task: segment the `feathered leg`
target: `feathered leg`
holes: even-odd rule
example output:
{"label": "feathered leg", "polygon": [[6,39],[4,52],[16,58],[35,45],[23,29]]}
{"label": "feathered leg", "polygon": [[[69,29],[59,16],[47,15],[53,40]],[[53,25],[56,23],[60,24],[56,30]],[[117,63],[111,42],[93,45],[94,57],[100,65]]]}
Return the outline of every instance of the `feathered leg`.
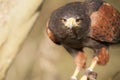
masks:
{"label": "feathered leg", "polygon": [[85,68],[86,62],[86,56],[84,52],[79,51],[77,55],[75,56],[74,57],[75,62],[76,64],[76,68],[72,76],[71,75],[71,80],[77,80],[77,78],[76,78],[79,72],[82,68]]}

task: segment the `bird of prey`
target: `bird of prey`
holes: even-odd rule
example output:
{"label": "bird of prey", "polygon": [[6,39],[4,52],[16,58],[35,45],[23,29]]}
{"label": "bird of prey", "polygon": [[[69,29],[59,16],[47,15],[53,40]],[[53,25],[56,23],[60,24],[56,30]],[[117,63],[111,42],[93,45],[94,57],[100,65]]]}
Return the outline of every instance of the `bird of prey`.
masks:
{"label": "bird of prey", "polygon": [[91,48],[94,52],[93,59],[91,62],[91,65],[86,69],[85,73],[81,79],[79,80],[96,80],[97,73],[93,71],[94,68],[96,64],[101,65],[105,65],[109,60],[109,52],[108,50],[110,45],[119,43],[120,41],[120,14],[113,6],[106,2],[101,0],[87,0],[83,2],[72,2],[65,5],[57,9],[51,14],[50,18],[47,23],[47,27],[46,28],[47,34],[51,40],[55,43],[59,45],[61,45],[72,55],[74,59],[76,64],[76,68],[75,71],[71,77],[71,80],[77,80],[77,78],[76,77],[81,69],[85,68],[86,60],[86,56],[84,51],[83,50],[84,46],[85,47]]}

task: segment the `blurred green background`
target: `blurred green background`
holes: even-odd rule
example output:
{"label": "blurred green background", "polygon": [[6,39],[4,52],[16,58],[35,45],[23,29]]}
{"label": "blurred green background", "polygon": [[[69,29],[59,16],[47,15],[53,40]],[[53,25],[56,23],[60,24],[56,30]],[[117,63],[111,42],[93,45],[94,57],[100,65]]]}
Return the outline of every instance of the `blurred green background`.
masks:
{"label": "blurred green background", "polygon": [[[52,11],[61,6],[67,3],[77,1],[84,1],[82,0],[44,0],[42,7],[40,7],[40,15],[33,28],[24,42],[18,54],[14,60],[8,71],[6,75],[7,75],[5,80],[69,80],[69,79],[73,72],[75,68],[75,64],[72,58],[64,48],[60,46],[54,44],[47,36],[45,31],[46,23]],[[105,66],[96,66],[95,70],[98,74],[98,80],[111,80],[111,78],[113,78],[112,80],[120,80],[120,45],[113,45],[115,46],[111,46],[109,52],[110,50],[110,58],[109,63]],[[88,58],[87,63],[87,67],[89,66],[92,59],[92,57],[93,53],[91,49],[86,48],[84,49],[87,54]],[[120,11],[120,0],[105,0],[108,2]],[[81,77],[84,72],[84,70],[82,70],[78,77],[79,78]]]}

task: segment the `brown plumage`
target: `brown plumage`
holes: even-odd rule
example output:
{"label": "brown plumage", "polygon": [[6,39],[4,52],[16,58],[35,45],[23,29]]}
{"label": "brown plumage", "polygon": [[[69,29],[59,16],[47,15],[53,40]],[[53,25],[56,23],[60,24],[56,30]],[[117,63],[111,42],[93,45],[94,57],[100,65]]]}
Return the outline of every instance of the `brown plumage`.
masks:
{"label": "brown plumage", "polygon": [[97,12],[93,12],[91,16],[92,22],[91,21],[91,26],[90,37],[95,38],[93,39],[98,40],[106,42],[115,43],[120,41],[120,13],[113,7],[109,4],[107,3],[103,3],[103,5],[99,8]]}
{"label": "brown plumage", "polygon": [[[101,0],[88,0],[84,2],[73,2],[59,8],[52,13],[50,18],[47,24],[47,26],[46,30],[49,37],[54,43],[61,45],[72,55],[75,61],[77,66],[74,73],[71,78],[71,80],[76,80],[76,77],[79,72],[81,68],[85,68],[86,60],[86,56],[83,50],[84,47],[88,47],[92,49],[93,49],[94,53],[95,53],[91,64],[89,68],[87,69],[85,74],[81,79],[81,80],[85,80],[89,79],[90,80],[95,80],[92,78],[96,78],[96,76],[97,76],[95,72],[93,72],[93,69],[97,63],[100,65],[105,65],[109,60],[109,54],[108,50],[110,45],[112,44],[116,44],[120,42],[120,13],[112,6],[108,3],[104,2]],[[91,75],[95,77],[90,77]]]}

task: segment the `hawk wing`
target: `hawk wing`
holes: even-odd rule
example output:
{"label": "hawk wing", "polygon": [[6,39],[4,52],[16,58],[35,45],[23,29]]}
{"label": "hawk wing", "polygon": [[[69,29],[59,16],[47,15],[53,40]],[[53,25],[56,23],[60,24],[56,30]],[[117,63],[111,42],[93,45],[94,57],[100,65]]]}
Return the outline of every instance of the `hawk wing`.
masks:
{"label": "hawk wing", "polygon": [[60,45],[60,43],[55,37],[51,30],[50,30],[48,26],[49,20],[48,21],[46,27],[46,31],[49,38],[56,44]]}
{"label": "hawk wing", "polygon": [[119,41],[120,41],[120,13],[114,8],[109,4],[105,2],[104,2],[97,11],[93,12],[90,17],[91,19],[91,24],[89,36],[94,39],[100,41],[106,42],[115,43]]}

